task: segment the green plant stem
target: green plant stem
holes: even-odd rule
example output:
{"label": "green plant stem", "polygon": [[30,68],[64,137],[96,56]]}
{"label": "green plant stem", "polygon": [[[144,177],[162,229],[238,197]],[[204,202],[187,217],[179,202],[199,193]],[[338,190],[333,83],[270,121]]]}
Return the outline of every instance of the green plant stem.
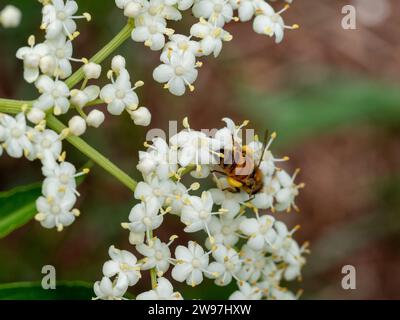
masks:
{"label": "green plant stem", "polygon": [[[118,48],[130,37],[132,32],[134,28],[134,22],[131,18],[126,25],[111,41],[90,59],[89,61],[99,64],[102,62]],[[83,67],[79,69],[65,81],[65,82],[70,89],[80,82],[84,77]]]}
{"label": "green plant stem", "polygon": [[[132,191],[136,189],[137,182],[120,169],[108,159],[82,139],[78,137],[73,136],[69,136],[65,139],[85,155],[117,179]],[[47,116],[47,126],[57,132],[61,133],[67,127],[55,117],[52,115]]]}
{"label": "green plant stem", "polygon": [[[156,268],[152,268],[151,270],[150,268],[150,274],[152,290],[153,288],[154,290],[157,286],[157,273]],[[147,234],[147,242],[149,245],[151,240],[152,242],[153,237],[153,230],[149,230],[149,232]]]}

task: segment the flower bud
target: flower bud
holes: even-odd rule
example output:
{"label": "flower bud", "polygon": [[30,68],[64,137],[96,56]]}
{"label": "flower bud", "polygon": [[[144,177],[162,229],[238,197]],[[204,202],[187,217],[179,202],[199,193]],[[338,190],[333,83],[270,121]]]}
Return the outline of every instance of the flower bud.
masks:
{"label": "flower bud", "polygon": [[144,242],[144,232],[134,233],[136,232],[130,232],[129,237],[129,241],[132,245],[136,245],[141,244]]}
{"label": "flower bud", "polygon": [[102,70],[101,65],[91,62],[87,64],[86,63],[83,67],[83,70],[87,79],[97,79],[100,77],[101,73]]}
{"label": "flower bud", "polygon": [[105,117],[104,113],[98,110],[92,110],[88,115],[87,119],[86,120],[87,124],[92,127],[97,128],[104,122],[105,118]]}
{"label": "flower bud", "polygon": [[127,17],[134,18],[141,12],[142,6],[138,3],[135,2],[131,2],[127,4],[124,11],[124,15]]}
{"label": "flower bud", "polygon": [[141,107],[136,110],[131,112],[131,117],[135,124],[138,125],[143,126],[147,126],[150,124],[151,120],[151,114],[149,110],[145,107]]}
{"label": "flower bud", "polygon": [[124,57],[120,55],[116,55],[112,60],[112,69],[115,73],[119,73],[122,70],[126,68],[126,61]]}
{"label": "flower bud", "polygon": [[71,98],[70,100],[72,104],[76,106],[81,108],[85,106],[86,105],[88,101],[88,97],[87,96],[83,91],[75,89],[71,91]]}
{"label": "flower bud", "polygon": [[86,122],[82,117],[78,116],[73,116],[68,123],[70,132],[74,135],[76,136],[80,136],[85,133],[86,129]]}
{"label": "flower bud", "polygon": [[0,13],[0,23],[2,24],[4,28],[13,28],[18,27],[21,21],[21,12],[19,9],[12,5],[7,5]]}
{"label": "flower bud", "polygon": [[51,76],[55,74],[55,71],[57,67],[57,62],[54,56],[52,56],[48,55],[40,59],[40,61],[39,65],[42,72],[47,75]]}
{"label": "flower bud", "polygon": [[144,174],[148,174],[155,169],[156,165],[156,163],[150,158],[145,158],[140,161],[137,166],[137,169]]}
{"label": "flower bud", "polygon": [[34,124],[39,124],[45,117],[45,112],[38,108],[32,108],[27,115],[28,120]]}

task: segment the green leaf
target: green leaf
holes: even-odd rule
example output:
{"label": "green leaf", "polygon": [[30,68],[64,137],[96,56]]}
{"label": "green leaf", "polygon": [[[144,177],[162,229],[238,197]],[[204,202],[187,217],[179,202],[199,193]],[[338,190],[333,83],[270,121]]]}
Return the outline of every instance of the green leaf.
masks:
{"label": "green leaf", "polygon": [[52,290],[51,289],[47,290],[43,289],[40,282],[21,282],[0,284],[0,300],[89,300],[94,297],[93,284],[81,281],[59,281],[56,285],[56,289]]}
{"label": "green leaf", "polygon": [[0,193],[0,239],[6,236],[16,229],[30,221],[37,212],[35,203],[37,198],[41,195],[41,183],[37,183],[29,185],[17,187],[9,191],[3,192]]}

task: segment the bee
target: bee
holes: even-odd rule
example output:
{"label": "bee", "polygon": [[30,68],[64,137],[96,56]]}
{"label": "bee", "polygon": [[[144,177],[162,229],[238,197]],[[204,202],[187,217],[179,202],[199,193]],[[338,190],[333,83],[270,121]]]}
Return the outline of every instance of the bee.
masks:
{"label": "bee", "polygon": [[[263,189],[264,185],[263,179],[264,175],[259,167],[263,158],[268,145],[267,142],[269,134],[267,130],[264,139],[262,152],[258,163],[255,163],[254,154],[253,150],[246,145],[242,146],[239,143],[235,142],[232,135],[233,146],[232,151],[228,153],[228,158],[225,156],[221,158],[219,165],[221,171],[214,171],[226,176],[229,187],[225,189],[237,194],[242,190],[246,192],[250,197],[254,197],[259,192]],[[220,153],[225,155],[225,150],[221,148]]]}

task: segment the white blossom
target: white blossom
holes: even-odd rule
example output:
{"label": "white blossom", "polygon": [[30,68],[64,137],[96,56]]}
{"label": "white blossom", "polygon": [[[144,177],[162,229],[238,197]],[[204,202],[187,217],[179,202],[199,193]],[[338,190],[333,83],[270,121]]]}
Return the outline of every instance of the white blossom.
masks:
{"label": "white blossom", "polygon": [[222,49],[222,41],[232,41],[232,35],[221,27],[222,26],[217,26],[208,21],[201,18],[199,22],[193,25],[190,30],[191,35],[201,39],[200,44],[201,50],[204,55],[208,55],[213,54],[215,58],[219,55]]}
{"label": "white blossom", "polygon": [[143,84],[139,81],[133,88],[130,80],[130,76],[127,70],[124,69],[119,72],[117,79],[116,78],[115,82],[112,76],[111,79],[112,83],[107,85],[103,87],[100,93],[100,98],[108,104],[107,109],[111,114],[115,115],[119,115],[126,109],[133,110],[137,109],[139,102],[138,95],[133,91],[137,88]]}
{"label": "white blossom", "polygon": [[109,249],[109,255],[111,259],[103,264],[103,273],[106,277],[110,278],[115,276],[117,277],[116,286],[119,287],[133,286],[138,282],[141,276],[140,273],[140,267],[137,263],[137,258],[133,254],[128,251],[124,250],[120,250],[112,246]]}
{"label": "white blossom", "polygon": [[221,27],[226,23],[230,22],[233,17],[233,10],[231,5],[228,0],[199,0],[195,2],[195,3],[192,9],[194,16],[198,18],[202,18],[207,19],[214,25]]}
{"label": "white blossom", "polygon": [[172,277],[177,281],[181,282],[186,281],[187,284],[193,287],[199,284],[203,281],[203,273],[208,273],[207,269],[209,262],[209,253],[204,252],[204,249],[198,244],[190,240],[187,247],[182,246],[178,246],[175,251],[176,264],[172,271]]}
{"label": "white blossom", "polygon": [[165,83],[164,88],[168,89],[171,93],[178,96],[182,96],[186,90],[187,85],[191,91],[195,90],[193,85],[192,85],[197,78],[198,74],[197,67],[200,65],[196,63],[196,59],[194,55],[190,51],[186,51],[183,53],[175,52],[171,52],[171,53],[167,61],[157,67],[153,72],[153,79],[160,83]]}
{"label": "white blossom", "polygon": [[229,248],[220,244],[218,244],[213,248],[212,255],[216,261],[210,263],[208,270],[212,274],[211,278],[215,278],[215,284],[222,286],[228,285],[232,281],[232,277],[237,278],[236,274],[240,271],[242,262],[240,259],[239,254],[233,248]]}
{"label": "white blossom", "polygon": [[179,292],[173,292],[173,287],[171,283],[165,278],[158,278],[157,281],[157,287],[154,289],[140,294],[135,298],[138,300],[184,300]]}
{"label": "white blossom", "polygon": [[[143,260],[141,268],[144,270],[148,270],[154,268],[156,268],[158,276],[162,276],[168,270],[170,265],[172,261],[169,246],[171,242],[167,244],[162,242],[157,238],[152,239],[150,244],[144,244],[144,243],[136,245],[136,250],[140,253],[145,257]],[[171,241],[173,241],[173,236]]]}
{"label": "white blossom", "polygon": [[261,300],[262,296],[262,292],[259,288],[251,286],[249,283],[242,281],[238,281],[237,285],[238,285],[239,290],[230,295],[229,300]]}
{"label": "white blossom", "polygon": [[94,299],[111,300],[121,300],[123,296],[126,292],[127,290],[127,286],[118,286],[118,284],[117,283],[113,283],[108,277],[103,277],[101,281],[97,281],[94,285],[94,291],[97,297]]}
{"label": "white blossom", "polygon": [[44,111],[52,109],[55,115],[65,114],[69,110],[70,104],[69,99],[70,93],[69,89],[65,83],[61,81],[52,79],[48,76],[42,74],[35,83],[36,87],[41,94],[41,95],[33,104],[33,108],[38,108]]}
{"label": "white blossom", "polygon": [[5,114],[0,114],[0,141],[3,141],[2,147],[4,148],[9,156],[15,158],[20,158],[25,155],[27,157],[33,155],[33,146],[27,135],[28,127],[26,124],[26,119],[24,113],[19,113],[15,118]]}

